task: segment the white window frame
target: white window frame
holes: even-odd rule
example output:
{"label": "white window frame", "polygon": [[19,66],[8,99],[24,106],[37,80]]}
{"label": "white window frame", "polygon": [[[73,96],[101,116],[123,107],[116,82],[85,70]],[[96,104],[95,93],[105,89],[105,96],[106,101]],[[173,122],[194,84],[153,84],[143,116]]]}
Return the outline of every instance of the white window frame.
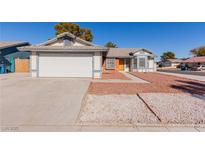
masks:
{"label": "white window frame", "polygon": [[111,70],[115,69],[115,58],[107,58],[106,61],[106,69],[110,69]]}
{"label": "white window frame", "polygon": [[[139,68],[146,68],[146,58],[144,57],[139,57]],[[141,62],[142,58],[144,61],[144,65],[142,67],[141,64],[142,60]]]}
{"label": "white window frame", "polygon": [[132,68],[137,69],[138,68],[138,64],[136,63],[138,63],[138,59],[136,58],[134,58],[133,61],[133,65],[134,67]]}

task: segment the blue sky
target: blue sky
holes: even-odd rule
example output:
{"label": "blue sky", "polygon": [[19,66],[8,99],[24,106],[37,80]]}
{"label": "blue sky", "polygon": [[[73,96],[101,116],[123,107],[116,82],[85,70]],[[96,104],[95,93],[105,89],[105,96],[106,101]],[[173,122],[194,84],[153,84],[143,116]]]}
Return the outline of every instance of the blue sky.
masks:
{"label": "blue sky", "polygon": [[[89,28],[92,30],[94,37],[93,41],[95,44],[104,45],[106,42],[111,41],[115,43],[120,47],[128,47],[145,48],[149,49],[159,56],[165,51],[171,51],[175,52],[177,57],[184,57],[191,56],[189,52],[191,49],[205,44],[205,23],[149,23],[150,22],[144,23],[137,22],[139,23],[130,22],[132,23],[124,22],[126,23],[96,22],[86,22],[81,23],[77,23],[82,27]],[[17,23],[11,23],[0,23],[0,41],[14,41],[18,40],[23,41],[27,41],[33,44],[37,44],[47,40],[49,38],[53,38],[55,35],[54,25],[57,23],[49,22],[43,22],[39,23],[35,22],[25,23],[21,22]]]}

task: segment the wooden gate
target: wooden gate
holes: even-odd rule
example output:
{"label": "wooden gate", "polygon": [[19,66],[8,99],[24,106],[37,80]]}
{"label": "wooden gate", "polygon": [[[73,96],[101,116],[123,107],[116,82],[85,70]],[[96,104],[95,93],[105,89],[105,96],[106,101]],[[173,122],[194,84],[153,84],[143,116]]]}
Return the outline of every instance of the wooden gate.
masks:
{"label": "wooden gate", "polygon": [[21,72],[29,72],[29,59],[15,59],[15,72],[18,72],[16,73]]}

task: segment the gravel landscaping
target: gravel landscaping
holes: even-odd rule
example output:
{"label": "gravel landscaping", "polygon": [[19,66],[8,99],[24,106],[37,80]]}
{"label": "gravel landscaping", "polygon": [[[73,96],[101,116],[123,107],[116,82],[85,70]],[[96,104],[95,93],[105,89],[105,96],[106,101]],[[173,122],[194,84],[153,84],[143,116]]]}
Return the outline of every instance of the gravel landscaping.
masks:
{"label": "gravel landscaping", "polygon": [[[78,120],[79,123],[87,125],[133,125],[135,126],[143,124],[148,125],[180,124],[190,125],[205,124],[205,100],[186,94],[150,93],[140,93],[139,95],[145,102],[145,103],[136,95],[92,95],[88,94],[81,109],[81,111]],[[147,104],[148,106],[144,105]]]}
{"label": "gravel landscaping", "polygon": [[127,77],[123,74],[117,71],[107,71],[102,73],[102,78],[100,79],[105,80],[131,80],[131,79]]}
{"label": "gravel landscaping", "polygon": [[133,72],[132,74],[138,77],[150,82],[152,85],[152,87],[159,87],[162,91],[170,90],[170,92],[176,90],[179,92],[191,93],[200,94],[205,94],[205,82],[189,79],[181,77],[171,75],[167,75],[158,73],[143,73]]}
{"label": "gravel landscaping", "polygon": [[202,82],[198,81],[170,75],[166,75],[157,73],[135,73],[131,73],[137,77],[149,82],[150,83],[95,83],[91,83],[91,84],[89,88],[89,93],[92,94],[102,95],[113,94],[126,94],[147,93],[185,93],[198,94],[202,95],[205,94],[205,82]]}
{"label": "gravel landscaping", "polygon": [[97,95],[87,95],[86,99],[82,108],[81,109],[79,120],[80,123],[89,124],[106,124],[110,125],[123,124],[133,124],[142,123],[142,124],[151,123],[149,124],[159,123],[159,121],[149,110],[143,103],[136,95],[105,95],[101,96]]}
{"label": "gravel landscaping", "polygon": [[140,94],[140,95],[151,108],[156,114],[161,119],[162,123],[169,124],[205,124],[205,100],[197,98],[187,94],[176,94],[156,93],[152,93],[148,94],[142,93],[144,94]]}

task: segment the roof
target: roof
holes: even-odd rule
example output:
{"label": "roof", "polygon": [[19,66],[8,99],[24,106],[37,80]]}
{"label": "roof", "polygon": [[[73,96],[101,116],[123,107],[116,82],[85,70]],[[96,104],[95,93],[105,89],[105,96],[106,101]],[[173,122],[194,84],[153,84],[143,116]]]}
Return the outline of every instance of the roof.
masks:
{"label": "roof", "polygon": [[173,63],[180,63],[184,61],[181,59],[176,59],[178,58],[174,59],[167,59],[167,61],[169,61]]}
{"label": "roof", "polygon": [[183,61],[185,63],[192,63],[205,62],[205,56],[202,56],[198,57],[192,57],[188,59]]}
{"label": "roof", "polygon": [[95,46],[93,43],[86,41],[78,37],[77,37],[71,33],[69,32],[65,32],[63,33],[62,33],[56,36],[56,37],[49,40],[40,44],[39,45],[39,46],[43,46],[48,45],[56,41],[60,38],[62,38],[66,36],[67,36],[76,40],[77,41],[89,46]]}
{"label": "roof", "polygon": [[14,41],[12,42],[0,42],[0,49],[3,49],[16,46],[27,45],[30,43],[26,42],[18,41]]}
{"label": "roof", "polygon": [[107,54],[107,57],[123,57],[121,58],[126,57],[133,57],[129,54],[133,53],[132,54],[137,52],[141,50],[142,50],[149,53],[154,56],[155,56],[152,52],[146,49],[140,48],[109,48],[109,50]]}
{"label": "roof", "polygon": [[37,51],[52,52],[71,52],[75,51],[82,52],[80,51],[85,52],[101,51],[103,51],[108,52],[108,48],[104,47],[96,46],[36,46],[32,45],[34,46],[27,46],[19,47],[18,49],[21,51]]}

